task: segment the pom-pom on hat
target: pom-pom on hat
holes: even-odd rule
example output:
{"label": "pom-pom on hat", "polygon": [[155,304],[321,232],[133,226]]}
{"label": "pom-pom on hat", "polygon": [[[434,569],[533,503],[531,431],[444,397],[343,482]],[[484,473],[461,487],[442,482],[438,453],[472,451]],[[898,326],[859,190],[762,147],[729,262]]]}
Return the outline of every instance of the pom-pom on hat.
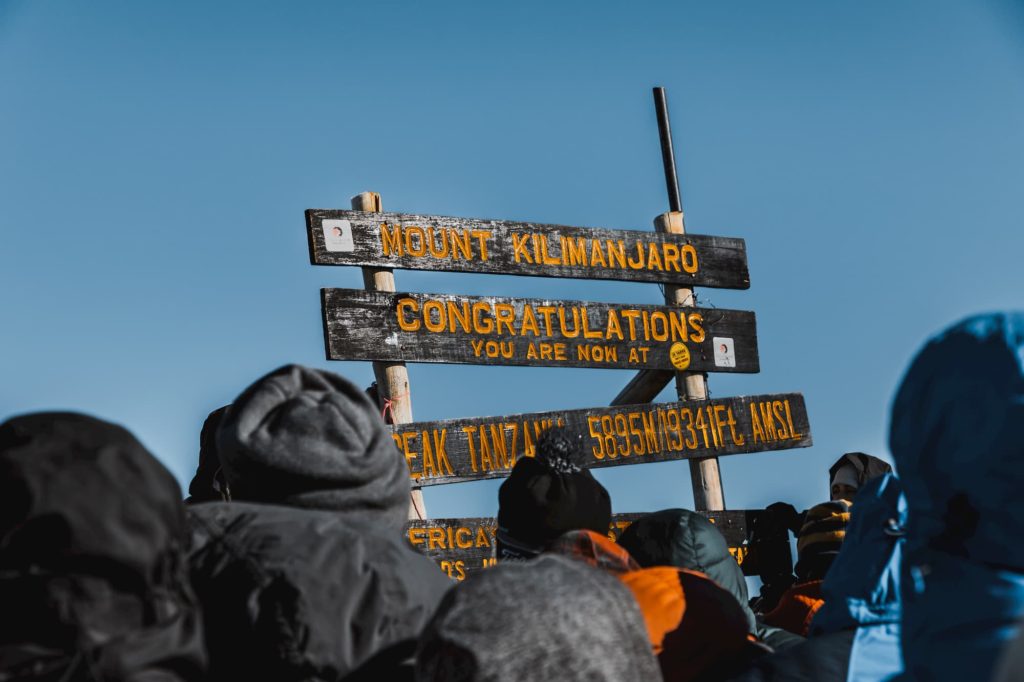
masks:
{"label": "pom-pom on hat", "polygon": [[561,427],[555,427],[543,432],[537,442],[535,457],[520,458],[499,491],[497,546],[499,559],[529,559],[541,553],[550,543],[567,531],[586,529],[606,534],[611,521],[611,504],[608,492],[592,475],[586,467],[586,456],[581,435]]}

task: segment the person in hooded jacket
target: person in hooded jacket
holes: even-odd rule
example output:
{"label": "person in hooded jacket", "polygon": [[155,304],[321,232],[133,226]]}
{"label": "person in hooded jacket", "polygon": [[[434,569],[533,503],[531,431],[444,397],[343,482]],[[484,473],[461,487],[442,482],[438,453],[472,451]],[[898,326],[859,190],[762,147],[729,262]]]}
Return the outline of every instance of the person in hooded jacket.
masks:
{"label": "person in hooded jacket", "polygon": [[499,488],[499,509],[497,517],[496,554],[498,560],[528,560],[541,554],[550,543],[566,532],[579,529],[587,529],[602,533],[608,532],[612,517],[610,495],[587,468],[582,435],[565,427],[551,427],[541,433],[536,443],[535,456],[522,458],[517,461],[508,477]]}
{"label": "person in hooded jacket", "polygon": [[124,428],[83,414],[52,412],[14,417],[0,426],[0,681],[31,680],[59,682],[181,682],[205,680],[207,664],[200,611],[189,585],[185,552],[187,534],[180,488],[172,475]]}
{"label": "person in hooded jacket", "polygon": [[889,442],[908,502],[908,520],[902,581],[902,651],[908,680],[988,680],[1002,649],[1019,630],[1024,610],[1024,511],[1019,495],[1024,487],[1024,312],[977,315],[962,321],[930,340],[911,362],[893,401]]}
{"label": "person in hooded jacket", "polygon": [[748,631],[756,635],[758,639],[774,649],[786,648],[802,642],[803,638],[779,628],[759,622],[748,604],[747,584],[741,568],[729,551],[728,544],[721,532],[701,514],[683,509],[668,509],[645,515],[633,522],[620,536],[618,542],[642,567],[669,566],[701,572],[729,592],[738,601],[748,625]]}
{"label": "person in hooded jacket", "polygon": [[408,679],[417,636],[451,584],[433,561],[412,549],[401,535],[410,501],[409,469],[375,407],[361,389],[329,372],[290,364],[256,381],[230,405],[217,429],[216,441],[228,502],[199,504],[189,507],[193,541],[190,555],[193,583],[203,603],[212,678],[222,680],[319,680]]}
{"label": "person in hooded jacket", "polygon": [[[807,511],[799,512],[789,503],[777,502],[770,505],[755,519],[750,551],[758,553],[758,564],[761,568],[762,588],[752,605],[758,613],[767,613],[776,608],[783,594],[797,582],[797,577],[792,574],[791,557],[778,555],[773,549],[776,545],[771,542],[779,533],[791,532],[798,536],[805,522]],[[829,492],[831,501],[852,500],[859,489],[869,481],[893,470],[891,465],[876,457],[860,452],[850,452],[842,455],[829,469]],[[763,543],[758,542],[761,537],[770,540]]]}
{"label": "person in hooded jacket", "polygon": [[629,590],[612,575],[569,557],[548,554],[525,561],[505,561],[469,576],[450,591],[422,635],[417,651],[415,679],[419,682],[520,682],[554,680],[584,680],[595,682],[659,682],[662,677],[650,645],[641,611]]}
{"label": "person in hooded jacket", "polygon": [[860,452],[846,453],[835,462],[829,470],[829,489],[832,501],[843,499],[852,501],[858,492],[867,482],[892,471],[891,465],[876,457]]}
{"label": "person in hooded jacket", "polygon": [[200,437],[199,461],[196,473],[189,485],[189,497],[184,500],[186,505],[223,500],[222,490],[224,483],[221,470],[221,466],[216,446],[216,432],[229,406],[223,406],[210,413],[202,426]]}
{"label": "person in hooded jacket", "polygon": [[888,679],[902,671],[900,648],[900,577],[902,548],[907,509],[899,482],[891,473],[866,482],[854,501],[852,514],[840,552],[829,570],[822,587],[823,603],[812,621],[808,639],[804,644],[756,661],[749,672],[735,678],[734,682],[876,682]]}
{"label": "person in hooded jacket", "polygon": [[747,668],[752,660],[771,652],[770,648],[758,642],[750,632],[747,616],[732,594],[700,572],[669,566],[641,567],[625,549],[607,536],[588,530],[569,531],[549,545],[548,553],[570,557],[614,575],[631,591],[643,615],[649,639],[665,680],[676,682],[711,682]]}
{"label": "person in hooded jacket", "polygon": [[845,500],[836,500],[817,505],[807,512],[804,525],[797,539],[798,562],[795,569],[797,580],[781,597],[776,607],[762,616],[766,624],[784,629],[803,636],[807,635],[813,618],[824,602],[822,591],[823,582],[842,546],[850,516],[851,503]]}

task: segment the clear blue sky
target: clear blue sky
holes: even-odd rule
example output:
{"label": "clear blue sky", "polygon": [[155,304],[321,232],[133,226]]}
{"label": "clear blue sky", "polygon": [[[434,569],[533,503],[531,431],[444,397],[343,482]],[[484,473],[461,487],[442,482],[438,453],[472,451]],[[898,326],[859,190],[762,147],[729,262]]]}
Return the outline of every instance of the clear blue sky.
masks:
{"label": "clear blue sky", "polygon": [[[201,421],[261,374],[289,361],[330,368],[365,386],[372,378],[368,364],[324,361],[318,288],[361,285],[359,270],[309,266],[303,219],[304,208],[347,208],[351,194],[379,190],[387,210],[650,230],[652,218],[667,208],[650,87],[663,84],[668,91],[689,230],[747,239],[752,284],[748,291],[702,290],[702,302],[757,312],[762,373],[710,377],[713,396],[799,391],[806,395],[816,445],[810,449],[721,459],[727,504],[740,509],[783,499],[804,507],[827,497],[825,469],[841,452],[855,449],[884,455],[890,398],[911,355],[931,332],[973,311],[1020,306],[1024,287],[1024,10],[1011,1],[728,2],[462,2],[172,2],[1,0],[0,25],[0,417],[54,407],[84,411],[128,425],[186,485],[195,465]],[[423,420],[605,405],[632,376],[624,370],[499,368],[412,365],[413,414]],[[659,303],[656,286],[398,271],[400,286],[409,290]],[[641,511],[693,503],[685,462],[601,469],[617,511]],[[425,499],[431,516],[487,515],[496,511],[496,481],[432,488]]]}

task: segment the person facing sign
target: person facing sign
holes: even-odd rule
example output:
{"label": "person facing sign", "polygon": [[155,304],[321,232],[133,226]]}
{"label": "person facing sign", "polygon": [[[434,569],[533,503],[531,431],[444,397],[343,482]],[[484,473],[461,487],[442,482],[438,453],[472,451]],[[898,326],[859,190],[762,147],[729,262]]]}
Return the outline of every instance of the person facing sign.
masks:
{"label": "person facing sign", "polygon": [[611,504],[608,492],[585,467],[586,457],[582,435],[561,427],[554,427],[543,432],[537,442],[535,457],[524,457],[517,462],[508,478],[500,487],[496,539],[498,560],[528,560],[541,554],[551,542],[567,531],[585,529],[607,534],[611,519]]}

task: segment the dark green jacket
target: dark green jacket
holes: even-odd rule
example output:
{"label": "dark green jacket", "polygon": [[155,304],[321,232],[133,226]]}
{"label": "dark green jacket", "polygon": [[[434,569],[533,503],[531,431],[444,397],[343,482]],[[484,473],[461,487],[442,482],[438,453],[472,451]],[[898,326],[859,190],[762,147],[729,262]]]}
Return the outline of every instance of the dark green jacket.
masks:
{"label": "dark green jacket", "polygon": [[701,514],[684,509],[668,509],[649,514],[630,525],[619,538],[619,542],[643,567],[658,566],[672,566],[702,572],[736,597],[748,618],[750,629],[761,641],[775,649],[782,649],[802,642],[803,638],[780,629],[767,626],[758,622],[748,604],[748,591],[746,581],[741,569],[730,553],[727,542],[719,530]]}

